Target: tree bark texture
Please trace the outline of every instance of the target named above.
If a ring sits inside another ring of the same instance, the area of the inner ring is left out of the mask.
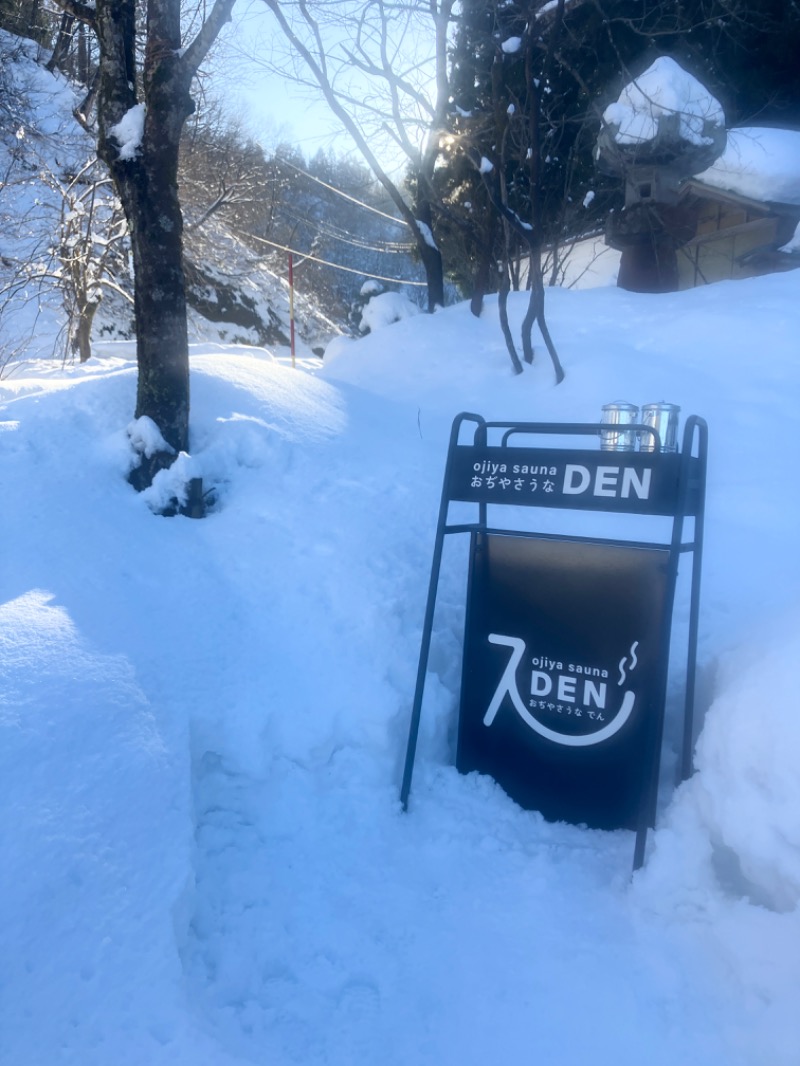
[[[73,351],[77,352],[81,364],[86,362],[92,357],[91,338],[92,324],[100,301],[85,302],[80,310],[75,335],[73,339]]]
[[[148,0],[146,7],[146,42],[142,72],[136,66],[136,0],[98,0],[94,6],[77,0],[57,0],[60,7],[93,28],[99,41],[100,61],[97,95],[98,153],[109,169],[126,216],[130,232],[134,271],[134,305],[137,341],[138,384],[135,417],[147,416],[155,422],[173,454],[188,450],[190,401],[187,321],[182,241],[183,223],[178,193],[177,171],[181,131],[194,106],[189,92],[194,75],[231,11],[235,0],[216,0],[196,37],[187,48],[181,45],[180,0]],[[131,119],[138,104],[145,105],[141,141],[127,140],[118,123]],[[163,454],[143,473],[142,484],[148,483],[158,468],[169,465],[172,455]]]
[[[137,342],[138,379],[136,417],[151,417],[174,452],[189,450],[189,376],[187,323],[182,254],[182,216],[176,187],[180,131],[193,107],[189,91],[192,74],[181,58],[179,7],[173,3],[148,3],[147,36],[143,76],[145,110],[143,136],[138,148],[125,147],[115,126],[137,105],[134,54],[135,0],[97,0],[97,25],[101,48],[101,68],[98,95],[99,153],[111,172],[129,225],[135,278],[134,302]]]
[[[75,26],[74,16],[64,11],[61,16],[56,40],[52,54],[46,65],[46,69],[52,73],[56,69],[64,69],[64,64],[72,43]]]

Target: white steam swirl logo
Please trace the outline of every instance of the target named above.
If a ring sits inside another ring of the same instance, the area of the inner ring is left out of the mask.
[[[638,641],[634,641],[630,649],[630,673],[634,670],[639,662],[636,654],[636,649],[639,643]],[[620,660],[619,665],[620,677],[618,685],[623,685],[627,677],[625,666],[628,660],[627,654]]]

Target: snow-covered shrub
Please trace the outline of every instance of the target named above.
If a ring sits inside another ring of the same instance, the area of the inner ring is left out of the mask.
[[[419,313],[419,307],[401,293],[389,291],[381,293],[372,297],[362,310],[359,330],[363,335],[415,315]]]

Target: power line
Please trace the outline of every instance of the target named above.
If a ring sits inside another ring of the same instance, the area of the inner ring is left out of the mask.
[[[414,249],[414,245],[410,242],[382,242],[378,244],[370,243],[364,238],[352,233],[348,230],[327,221],[320,221],[317,225],[320,234],[363,249],[381,254],[406,254]]]
[[[247,238],[270,246],[278,250],[284,251],[298,256],[303,260],[307,260],[339,270],[376,280],[386,281],[392,283],[417,287],[427,287],[425,282],[403,280],[381,275],[373,274],[361,270],[340,265],[317,257],[309,253],[305,253],[252,234],[241,234]]]
[[[388,220],[396,225],[406,225],[407,223],[365,203],[325,182],[285,159],[278,157],[278,161],[281,165],[285,165],[345,199]]]
[[[379,254],[406,254],[414,249],[414,245],[410,242],[383,242],[379,244],[371,243],[364,238],[328,221],[318,220],[287,206],[284,209],[287,216],[317,231],[318,235],[343,242],[366,251],[370,251]]]

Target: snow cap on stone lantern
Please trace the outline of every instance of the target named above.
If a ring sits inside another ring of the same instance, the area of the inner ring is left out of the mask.
[[[617,101],[605,107],[597,143],[596,160],[599,168],[607,172],[629,178],[632,168],[661,168],[666,176],[665,188],[709,166],[724,150],[726,141],[725,118],[721,105],[703,85],[670,57],[662,56],[624,88]]]

